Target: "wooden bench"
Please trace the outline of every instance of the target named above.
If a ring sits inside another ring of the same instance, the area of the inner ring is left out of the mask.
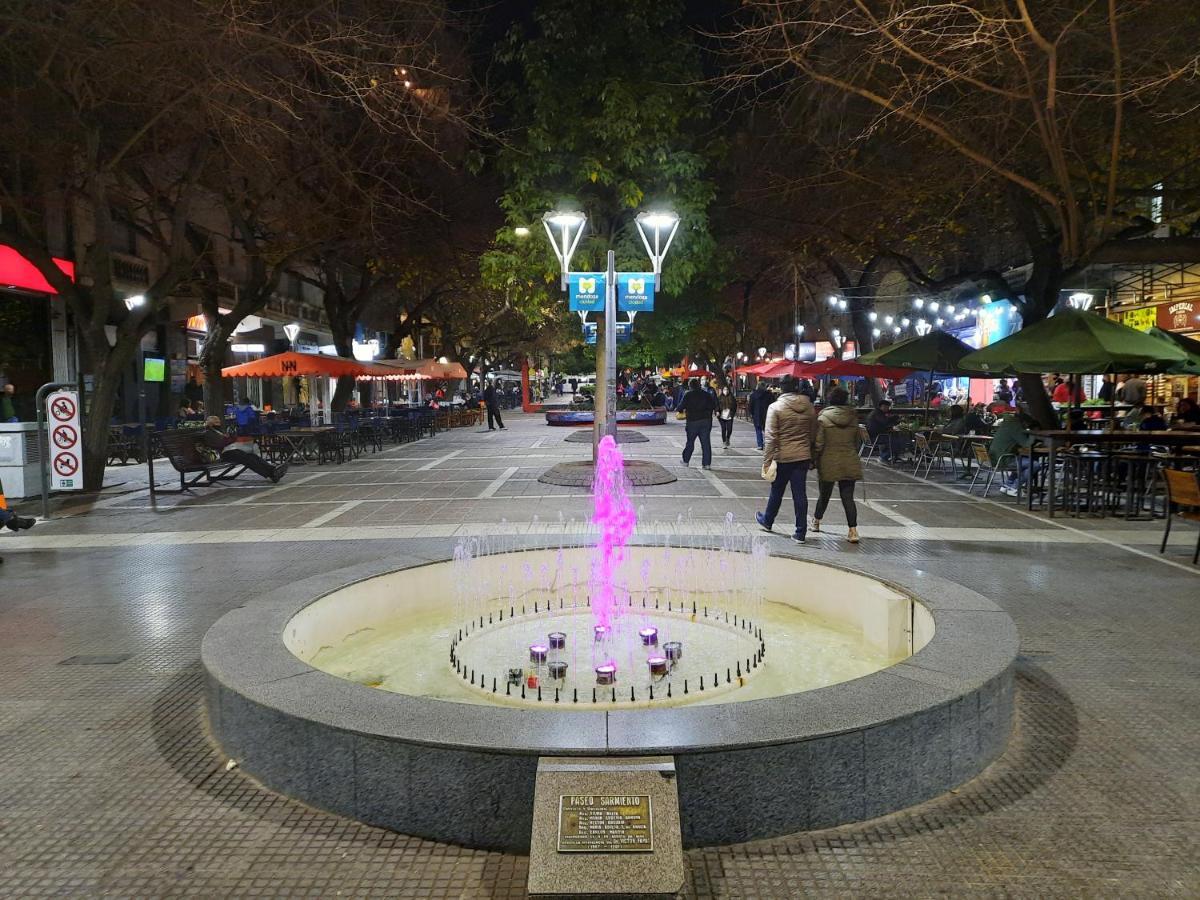
[[[245,470],[245,466],[224,461],[207,459],[198,447],[204,440],[202,429],[181,429],[181,430],[158,433],[158,439],[173,468],[180,474],[181,485],[180,492],[188,491],[197,486],[212,486],[216,481],[234,479]]]

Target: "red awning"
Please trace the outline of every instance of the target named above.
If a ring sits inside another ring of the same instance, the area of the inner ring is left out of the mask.
[[[865,365],[854,360],[841,360],[834,358],[829,358],[821,362],[809,364],[805,367],[804,373],[806,377],[818,377],[826,375],[834,376],[897,379],[904,379],[911,375],[914,370],[905,368]]]
[[[449,362],[443,363],[433,359],[408,360],[398,359],[381,359],[373,361],[375,366],[382,368],[389,368],[408,375],[416,375],[427,379],[442,380],[461,380],[467,378],[467,372],[461,364],[456,362]]]
[[[739,375],[749,375],[762,376],[764,372],[777,365],[784,360],[774,359],[776,360],[767,360],[739,367],[735,369],[735,373]]]
[[[298,376],[359,377],[385,377],[396,374],[394,369],[336,356],[290,351],[222,369],[222,377],[274,378]]]
[[[781,361],[777,361],[766,367],[759,373],[760,377],[773,379],[788,376],[799,378],[804,377],[810,377],[808,372],[810,364],[785,359]]]
[[[58,293],[49,283],[38,268],[11,246],[0,245],[0,288],[9,288],[32,291],[54,295]],[[65,259],[53,258],[54,263],[71,281],[75,281],[75,264]]]

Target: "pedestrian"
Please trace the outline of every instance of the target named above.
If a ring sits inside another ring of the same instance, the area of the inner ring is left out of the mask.
[[[1147,383],[1141,376],[1134,374],[1125,381],[1120,393],[1120,398],[1122,402],[1131,406],[1139,406],[1145,403],[1147,391]]]
[[[799,391],[799,385],[794,377],[788,376],[783,379],[781,397],[771,404],[767,412],[763,461],[765,469],[775,462],[776,470],[765,512],[756,513],[756,521],[763,530],[770,532],[781,505],[784,493],[790,485],[794,505],[795,525],[792,540],[799,544],[805,544],[807,525],[807,509],[806,478],[812,459],[812,452],[816,429],[816,418],[812,401]]]
[[[225,462],[240,465],[277,484],[290,468],[286,462],[274,466],[255,453],[228,446],[235,440],[223,432],[221,418],[212,415],[206,421],[202,436],[203,444],[200,450],[210,457]]]
[[[771,395],[761,378],[748,398],[748,410],[755,432],[757,449],[761,452],[764,448],[764,433],[767,411],[772,401]]]
[[[857,512],[854,499],[855,483],[864,476],[859,451],[862,440],[856,409],[850,405],[848,392],[840,387],[831,391],[828,398],[829,403],[818,416],[815,446],[819,487],[819,495],[811,525],[813,532],[821,531],[821,521],[830,501],[833,489],[836,484],[845,514],[848,528],[847,539],[848,543],[858,543]]]
[[[727,385],[721,389],[718,399],[718,418],[720,423],[722,443],[725,450],[730,449],[730,445],[735,413],[736,415],[737,401]]]
[[[0,422],[7,423],[14,423],[19,421],[15,408],[13,399],[15,392],[15,386],[10,382],[4,385],[2,392],[0,392]]]
[[[901,447],[896,435],[896,427],[901,423],[901,416],[892,414],[892,403],[886,399],[880,401],[876,409],[869,415],[865,424],[871,441],[876,443],[881,461],[890,462],[892,458]],[[878,439],[886,434],[887,439],[882,445],[878,444]]]
[[[235,410],[235,419],[239,436],[254,435],[259,430],[255,427],[259,421],[258,411],[252,406],[251,399],[247,396],[242,398],[238,406]]]
[[[699,378],[692,378],[678,408],[686,416],[686,444],[682,453],[682,460],[685,467],[689,466],[694,450],[695,443],[698,437],[701,446],[702,456],[702,468],[706,470],[710,469],[712,460],[711,435],[713,413],[717,410],[716,399],[702,387]]]
[[[487,412],[488,430],[496,430],[496,425],[498,425],[500,430],[506,430],[500,414],[499,401],[494,383],[489,383],[484,392],[484,400]]]

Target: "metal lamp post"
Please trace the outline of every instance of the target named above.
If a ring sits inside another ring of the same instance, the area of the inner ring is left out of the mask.
[[[616,438],[617,421],[616,410],[617,276],[615,265],[615,252],[610,249],[607,254],[605,278],[604,333],[604,356],[597,358],[597,378],[593,448],[595,455],[601,434],[609,434]],[[560,265],[562,290],[569,289],[569,264],[584,230],[587,218],[581,211],[559,210],[545,213],[542,222]],[[678,228],[680,218],[672,212],[642,212],[636,218],[636,225],[652,264],[655,277],[660,274],[663,259],[670,247]]]

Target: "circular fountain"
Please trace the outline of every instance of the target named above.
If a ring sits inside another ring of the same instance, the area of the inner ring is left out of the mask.
[[[527,849],[538,756],[674,755],[684,841],[689,847],[725,843],[870,818],[934,796],[976,775],[1002,750],[1010,728],[1016,635],[1011,619],[979,594],[928,574],[882,564],[852,571],[835,555],[806,549],[801,556],[770,554],[764,541],[730,526],[718,535],[697,536],[686,529],[648,529],[636,539],[617,454],[612,477],[598,482],[594,533],[585,541],[545,538],[520,549],[509,535],[464,537],[443,560],[384,560],[368,571],[329,573],[291,585],[222,618],[203,641],[210,727],[225,751],[267,785],[321,807],[403,832],[473,846],[518,850]]]

